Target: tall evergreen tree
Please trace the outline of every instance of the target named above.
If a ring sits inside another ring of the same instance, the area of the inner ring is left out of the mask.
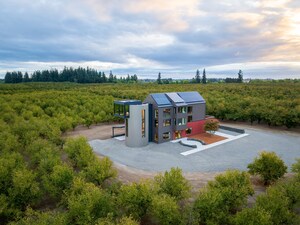
[[[25,72],[23,81],[25,82],[29,82],[30,80],[29,76],[27,72]]]
[[[243,83],[243,74],[242,70],[239,70],[238,75],[238,83]]]
[[[108,81],[109,83],[113,83],[114,79],[114,77],[112,72],[111,70],[109,76]]]
[[[9,72],[7,72],[5,76],[5,83],[12,83],[12,74]]]
[[[200,83],[201,81],[200,75],[200,71],[197,69],[195,77],[195,83]]]
[[[160,71],[158,75],[157,82],[158,84],[162,84],[161,75]]]
[[[202,83],[205,84],[207,83],[206,72],[204,67],[202,78]]]

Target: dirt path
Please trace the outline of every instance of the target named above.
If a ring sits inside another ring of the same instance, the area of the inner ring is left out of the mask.
[[[112,136],[112,129],[113,125],[120,125],[116,123],[103,123],[101,124],[93,125],[88,128],[86,126],[80,125],[76,127],[73,131],[66,132],[63,136],[64,137],[75,137],[82,136],[86,137],[89,141],[91,140],[98,139],[102,140],[111,138]],[[115,129],[115,134],[124,134],[125,131],[123,127],[122,129]]]

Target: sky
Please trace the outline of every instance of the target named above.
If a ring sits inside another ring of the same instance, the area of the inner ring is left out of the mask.
[[[294,0],[183,0],[30,0],[0,0],[0,78],[3,78],[7,71],[29,71],[56,68],[60,70],[65,66],[70,67],[87,66],[102,71],[111,71],[118,75],[137,74],[139,78],[155,78],[160,71],[163,78],[192,78],[198,68],[201,72],[205,67],[208,78],[225,77],[236,77],[239,69],[243,70],[244,78],[300,78],[300,0]]]

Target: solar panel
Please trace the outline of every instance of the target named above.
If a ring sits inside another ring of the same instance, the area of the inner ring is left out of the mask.
[[[168,98],[167,98],[165,94],[161,93],[156,93],[158,94],[151,94],[151,95],[157,104],[159,106],[166,105],[166,106],[170,105],[171,107],[171,103]]]
[[[166,93],[166,94],[171,100],[172,101],[175,103],[183,103],[184,101],[177,93],[171,92],[173,93]]]
[[[178,95],[187,103],[203,102],[204,103],[205,101],[201,95],[197,92],[179,92]]]

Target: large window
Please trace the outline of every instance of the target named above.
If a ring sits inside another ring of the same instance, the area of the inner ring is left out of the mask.
[[[170,138],[170,132],[166,132],[164,133],[163,134],[163,139],[165,140],[169,140]]]
[[[163,120],[163,126],[166,127],[171,125],[171,119],[166,119],[168,120]]]
[[[190,105],[187,109],[187,110],[189,114],[192,113],[193,109],[192,105],[191,107]]]
[[[141,110],[142,118],[142,137],[145,137],[145,110]]]
[[[187,111],[187,107],[179,107],[178,109],[178,113],[186,113]]]
[[[179,118],[178,121],[178,126],[185,125],[186,125],[187,120],[185,119],[187,118]]]
[[[155,127],[158,127],[158,121],[159,120],[155,119]]]
[[[169,108],[165,108],[167,109],[163,109],[163,118],[170,118],[171,116],[171,109]]]
[[[192,120],[192,115],[189,115],[188,118],[188,122],[192,122],[193,118]]]

